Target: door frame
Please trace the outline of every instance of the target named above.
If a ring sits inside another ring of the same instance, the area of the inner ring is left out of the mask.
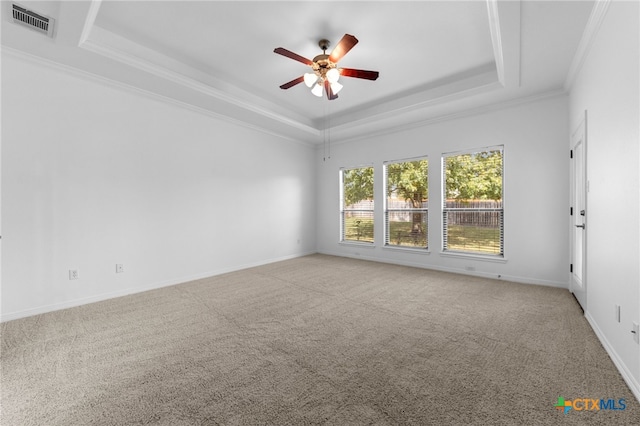
[[[588,177],[587,170],[587,111],[585,110],[584,115],[580,120],[570,139],[571,156],[570,163],[570,204],[571,208],[570,225],[570,260],[571,266],[569,289],[575,297],[585,313],[587,309],[587,217]],[[576,174],[578,170],[574,153],[574,147],[581,142],[582,145],[582,187],[584,207],[585,213],[582,215],[579,207],[575,205],[576,195]],[[579,281],[576,279],[577,267],[574,263],[574,258],[576,251],[575,245],[577,232],[582,233],[581,250],[582,255]],[[581,222],[577,219],[582,217]],[[583,228],[578,227],[581,224]]]

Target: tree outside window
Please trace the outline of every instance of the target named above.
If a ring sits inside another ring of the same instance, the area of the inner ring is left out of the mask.
[[[341,240],[355,242],[373,243],[374,239],[374,171],[373,167],[361,167],[341,170],[341,192],[342,196],[341,207]]]
[[[417,159],[409,161],[390,162],[385,165],[385,182],[386,192],[385,215],[385,246],[397,246],[426,249],[428,245],[428,163],[427,159]]]
[[[496,147],[467,153],[445,154],[443,158],[443,233],[443,251],[464,252],[503,256],[504,252],[503,242],[504,238],[503,224],[504,220],[503,199],[503,147]]]

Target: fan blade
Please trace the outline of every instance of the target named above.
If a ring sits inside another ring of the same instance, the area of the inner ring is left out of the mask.
[[[338,96],[338,95],[333,93],[330,84],[328,80],[325,80],[324,83],[324,88],[327,95],[328,100],[333,100],[339,97]]]
[[[280,86],[281,89],[288,89],[304,81],[304,76],[301,76]]]
[[[312,61],[297,54],[281,47],[277,47],[279,48],[274,49],[274,53],[276,53],[295,60],[303,63],[310,66],[314,64],[313,63]]]
[[[375,80],[379,77],[379,72],[375,71],[362,70],[356,69],[344,68],[340,68],[339,71],[341,76],[349,77],[365,79],[371,80]]]
[[[336,63],[347,53],[358,43],[358,39],[352,35],[346,34],[343,37],[333,50],[329,57],[329,60]]]

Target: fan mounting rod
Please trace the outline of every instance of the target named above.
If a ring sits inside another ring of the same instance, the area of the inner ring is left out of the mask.
[[[331,61],[326,53],[326,49],[327,50],[331,44],[329,40],[325,39],[321,39],[318,43],[319,47],[323,50],[323,54],[318,55],[313,58],[313,63],[311,66],[316,75],[321,78],[325,80],[326,73],[331,69],[337,67],[337,64]]]

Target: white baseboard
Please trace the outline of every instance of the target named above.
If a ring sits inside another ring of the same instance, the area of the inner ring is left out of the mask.
[[[0,323],[26,317],[78,306],[142,292],[184,283],[195,280],[224,274],[236,271],[314,254],[315,252],[305,252],[292,255],[284,256],[216,270],[152,284],[147,286],[126,289],[115,292],[105,293],[85,298],[76,299],[6,314],[0,315]],[[616,367],[636,398],[640,403],[640,384],[633,376],[612,346],[591,315],[587,312],[585,317]],[[452,268],[427,266],[413,262],[385,260],[369,256],[357,256],[321,251],[317,253],[329,255],[354,258],[383,263],[390,263],[427,269],[491,278],[496,278],[493,274],[471,273],[469,271]],[[564,284],[533,279],[524,279],[519,277],[501,276],[503,280],[532,284],[538,284],[557,287],[566,288]]]
[[[106,300],[170,286],[180,284],[199,279],[211,277],[245,269],[305,256],[316,253],[312,251],[258,261],[215,270],[183,277],[175,279],[153,283],[145,286],[129,288],[112,292],[98,294],[88,297],[75,299],[36,307],[20,311],[0,314],[0,322],[4,322],[55,311],[79,306]]]
[[[355,255],[347,253],[320,250],[318,253],[335,256],[352,258],[382,263],[386,263],[439,271],[471,276],[474,276],[518,283],[540,285],[568,289],[568,283],[545,280],[535,278],[506,275],[502,274],[498,275],[494,273],[487,273],[475,271],[470,271],[460,268],[456,268],[434,265],[395,259],[389,259],[363,255]]]
[[[625,364],[619,356],[602,331],[595,320],[589,312],[585,312],[585,317],[603,346],[616,367],[627,384],[638,401],[640,403],[640,384],[633,376]]]

